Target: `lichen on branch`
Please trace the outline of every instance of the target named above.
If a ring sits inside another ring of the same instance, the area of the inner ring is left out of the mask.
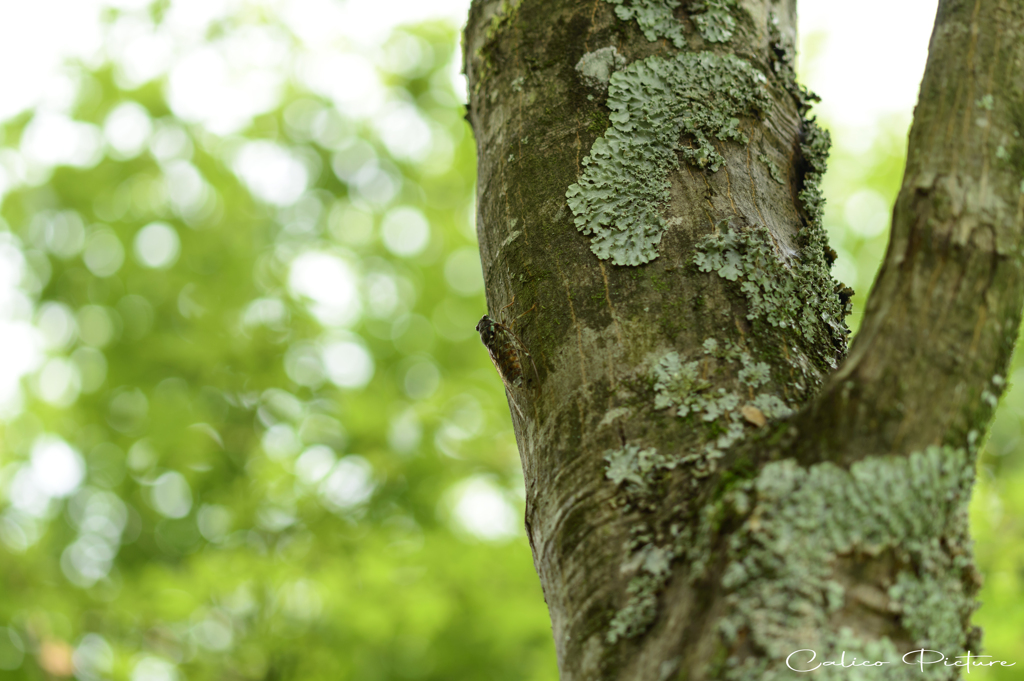
[[[696,11],[691,16],[701,35],[706,41],[716,43],[723,43],[730,40],[736,27],[736,22],[730,13],[730,9],[735,5],[735,0],[701,0],[691,5],[691,11]]]
[[[686,46],[685,34],[682,25],[674,15],[674,11],[679,5],[679,0],[605,0],[610,4],[615,5],[615,14],[623,21],[635,20],[648,40],[653,42],[661,38],[669,39],[675,47],[682,48]]]
[[[768,386],[771,380],[771,369],[767,363],[755,361],[748,352],[727,341],[721,343],[713,338],[707,338],[703,344],[704,359],[684,363],[677,352],[673,351],[660,358],[652,370],[655,393],[654,409],[669,409],[680,418],[692,418],[694,425],[703,431],[699,446],[676,456],[679,463],[695,464],[694,476],[703,477],[715,470],[716,463],[727,449],[744,439],[747,429],[752,426],[760,427],[769,421],[790,415],[793,409]],[[716,390],[706,377],[712,373],[718,376]],[[725,378],[731,374],[735,379]]]
[[[720,578],[729,611],[719,628],[726,650],[756,650],[756,655],[738,655],[726,662],[728,681],[758,681],[793,678],[783,661],[793,650],[814,649],[822,659],[835,659],[844,650],[848,658],[898,660],[901,653],[890,636],[863,637],[833,623],[845,620],[847,611],[857,611],[865,589],[872,590],[885,612],[899,615],[900,630],[889,632],[913,646],[941,651],[951,658],[966,648],[965,625],[974,607],[973,592],[976,588],[967,525],[967,509],[974,473],[966,450],[935,446],[908,456],[870,457],[845,470],[829,462],[803,468],[790,459],[767,464],[756,478],[734,488],[722,499],[723,511],[744,517],[741,528],[729,541],[727,566]],[[861,585],[857,594],[849,593],[836,566],[842,556],[870,556],[894,567]],[[908,679],[915,678],[948,679],[956,669],[933,667],[922,676],[916,668],[892,664],[881,675],[863,678]],[[689,558],[706,565],[708,547],[695,543],[689,550]],[[831,671],[824,667],[819,678],[844,679],[849,669]]]
[[[823,233],[818,223],[820,207],[814,206],[816,222],[802,230],[803,248],[790,264],[782,263],[767,228],[759,227],[746,231],[738,231],[721,222],[719,234],[707,236],[698,242],[694,262],[701,272],[713,272],[724,279],[737,282],[748,303],[747,320],[760,320],[774,327],[796,329],[809,344],[830,340],[840,352],[845,352],[847,331],[844,319],[848,309],[838,290],[841,285],[831,277],[822,249],[825,245]],[[805,236],[806,231],[814,234]]]
[[[579,231],[593,237],[591,249],[598,257],[619,265],[639,265],[657,258],[657,247],[668,224],[660,212],[669,196],[669,173],[679,165],[679,156],[695,167],[716,171],[726,162],[714,146],[714,140],[748,143],[748,138],[739,128],[740,118],[762,115],[772,108],[764,75],[745,60],[735,56],[704,52],[678,54],[668,59],[655,56],[631,64],[611,76],[607,101],[611,125],[602,137],[597,139],[583,163],[585,169],[580,179],[565,192]],[[690,145],[679,148],[680,135],[689,138]]]

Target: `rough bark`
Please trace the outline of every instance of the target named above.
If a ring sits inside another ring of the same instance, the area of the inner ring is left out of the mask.
[[[524,381],[507,386],[526,481],[528,534],[548,605],[563,679],[772,679],[790,673],[783,660],[795,649],[814,649],[819,659],[888,660],[874,678],[902,678],[917,670],[899,663],[900,654],[919,648],[938,649],[951,658],[979,645],[968,623],[978,582],[965,523],[975,447],[1001,391],[1020,316],[1024,84],[1024,10],[1009,1],[941,4],[914,125],[904,186],[896,206],[891,246],[849,359],[843,319],[850,292],[831,279],[818,189],[828,138],[807,116],[809,97],[794,81],[795,6],[789,1],[475,0],[465,34],[465,63],[479,159],[478,231],[490,311],[517,336]],[[931,678],[948,678],[955,667],[929,666]]]

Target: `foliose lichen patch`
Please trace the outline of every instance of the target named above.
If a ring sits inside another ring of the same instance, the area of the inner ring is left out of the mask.
[[[682,48],[686,46],[685,34],[681,22],[675,17],[674,12],[680,5],[679,0],[605,0],[615,6],[616,15],[624,21],[636,20],[647,39],[652,42],[661,38],[669,39],[675,47]],[[737,23],[729,11],[735,6],[735,0],[698,0],[689,5],[690,16],[704,40],[714,43],[724,43],[731,39]]]
[[[771,101],[765,88],[766,76],[739,57],[701,52],[678,54],[670,58],[654,57],[634,63],[611,75],[607,103],[611,125],[594,144],[584,162],[583,175],[565,192],[579,231],[592,237],[591,250],[599,257],[620,265],[640,265],[657,257],[657,247],[668,225],[660,210],[669,197],[669,172],[678,167],[680,157],[694,166],[716,171],[726,162],[714,145],[714,140],[732,140],[746,145],[748,138],[739,128],[740,116],[757,116],[770,110]],[[692,146],[678,148],[679,138],[684,134],[692,138]]]
[[[826,302],[822,320],[826,322],[839,356],[845,355],[848,331],[841,319],[853,309],[850,301],[853,291],[832,279],[829,271],[836,254],[829,246],[822,220],[825,199],[821,190],[821,182],[826,169],[828,152],[831,145],[830,136],[808,113],[811,107],[819,98],[797,82],[794,65],[795,49],[792,33],[782,33],[778,17],[772,11],[769,23],[769,37],[774,56],[772,70],[793,98],[801,117],[800,157],[797,164],[798,175],[798,197],[804,224],[799,233],[800,267],[794,270],[794,275],[807,276],[814,298]],[[759,159],[767,165],[773,178],[781,182],[783,178],[768,156]],[[836,308],[840,310],[837,321]]]
[[[784,264],[767,229],[758,227],[745,231],[736,231],[725,222],[719,224],[720,233],[706,236],[697,243],[694,262],[701,272],[713,272],[724,279],[738,284],[748,303],[747,319],[763,321],[775,327],[796,329],[811,344],[830,339],[840,352],[845,352],[848,330],[843,319],[849,312],[849,303],[841,298],[841,285],[831,277],[824,253],[824,234],[817,235],[818,225],[803,228],[801,234],[802,248],[790,264]]]
[[[653,544],[645,544],[631,556],[630,560],[621,567],[624,572],[635,571],[627,587],[627,599],[625,605],[615,613],[611,621],[605,639],[613,644],[621,639],[633,637],[643,633],[653,622],[657,615],[657,596],[671,577],[671,563],[678,555],[674,547],[670,545],[660,547]]]
[[[652,42],[662,38],[669,39],[676,48],[682,48],[686,46],[686,42],[682,24],[674,15],[674,10],[680,5],[679,0],[605,0],[610,4],[615,5],[615,12],[618,18],[624,21],[635,20],[647,39]]]
[[[747,428],[764,426],[767,420],[787,416],[792,411],[782,399],[765,389],[772,381],[769,364],[756,361],[746,352],[729,341],[721,343],[709,337],[703,344],[703,359],[684,363],[677,352],[670,352],[657,361],[652,372],[655,391],[655,409],[670,409],[679,417],[694,417],[706,436],[697,447],[666,452],[631,444],[605,451],[605,477],[623,491],[622,501],[638,510],[652,510],[651,500],[664,473],[685,464],[694,466],[694,476],[703,476],[710,473],[725,450],[744,438]],[[626,548],[628,557],[621,568],[623,573],[632,573],[627,589],[626,602],[612,618],[606,636],[609,643],[643,634],[657,616],[657,596],[670,578],[672,561],[688,552],[693,533],[684,535],[678,526],[672,527],[672,540],[659,546],[653,540],[653,535],[646,520],[637,521]],[[734,373],[735,390],[713,389],[707,377],[712,371],[721,372],[725,367]],[[706,517],[702,525],[706,531],[713,521]]]
[[[651,526],[643,517],[631,527],[630,538],[625,547],[626,557],[619,570],[624,574],[631,574],[626,590],[625,603],[617,610],[609,623],[605,638],[611,644],[643,634],[657,617],[657,596],[671,578],[671,563],[682,553],[674,540],[660,546],[655,543]],[[681,461],[676,453],[662,453],[654,448],[642,448],[638,445],[626,444],[623,448],[605,451],[606,478],[622,489],[624,502],[635,507],[650,510],[649,501],[662,472],[675,468]]]
[[[895,574],[875,585],[889,613],[897,614],[902,640],[952,657],[964,651],[966,622],[974,608],[971,553],[967,509],[974,474],[968,454],[962,449],[935,446],[908,456],[872,457],[853,464],[848,471],[828,462],[804,468],[790,460],[767,464],[757,477],[728,492],[712,515],[728,512],[745,519],[728,543],[728,564],[721,578],[729,610],[719,629],[727,650],[754,650],[754,655],[727,660],[725,678],[734,681],[769,681],[793,678],[783,659],[794,650],[813,649],[823,659],[836,659],[844,649],[848,658],[896,661],[864,679],[952,679],[954,668],[937,665],[926,666],[924,671],[898,663],[902,653],[888,637],[864,640],[848,629],[836,632],[830,623],[855,604],[856,595],[847,593],[835,569],[841,556],[891,556]],[[696,565],[708,565],[710,547],[687,536],[687,543],[677,544]],[[829,680],[848,679],[852,669],[821,667],[815,677]]]
[[[825,201],[819,185],[827,168],[827,159],[831,141],[829,133],[818,125],[814,118],[803,121],[803,134],[800,146],[804,160],[809,165],[804,175],[804,186],[798,196],[808,217],[809,227],[818,229],[806,229],[810,236],[825,238],[824,230],[821,224]]]
[[[781,172],[776,163],[769,157],[765,154],[759,154],[758,159],[768,167],[771,177],[779,184],[785,185],[785,181],[782,176]]]
[[[623,574],[632,574],[626,590],[626,602],[614,615],[608,626],[606,640],[613,644],[621,639],[634,637],[645,632],[657,616],[657,596],[671,576],[671,562],[681,554],[673,542],[659,547],[653,541],[649,525],[641,519],[632,529],[631,537],[625,548],[627,557],[620,569]],[[679,457],[673,454],[660,453],[654,448],[642,448],[637,445],[627,445],[621,448],[605,451],[606,478],[622,488],[626,502],[642,506],[653,490],[660,472],[673,469],[680,463]]]
[[[785,401],[765,387],[772,379],[768,363],[754,361],[750,354],[728,341],[721,343],[710,337],[703,344],[703,359],[684,363],[677,352],[666,353],[653,367],[655,409],[670,409],[680,418],[694,417],[695,425],[702,427],[702,443],[695,448],[677,454],[676,463],[694,464],[694,476],[702,477],[711,473],[724,452],[745,437],[747,427],[763,426],[767,421],[788,416],[793,411]],[[713,370],[721,374],[724,370],[735,376],[731,389],[721,385],[728,385],[728,375],[717,377],[715,389],[708,377]]]
[[[659,470],[670,470],[678,464],[678,459],[664,454],[659,454],[655,448],[642,449],[636,445],[627,445],[620,449],[614,450],[607,450],[604,458],[607,463],[606,472],[606,477],[617,485],[625,485],[629,491],[635,494],[645,494],[649,492],[653,483],[652,475]]]
[[[735,0],[700,0],[691,5],[691,17],[701,35],[706,41],[714,43],[723,43],[730,40],[736,28],[736,22],[729,11],[735,6]]]

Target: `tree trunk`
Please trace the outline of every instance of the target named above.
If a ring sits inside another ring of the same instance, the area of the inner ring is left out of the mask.
[[[980,645],[969,623],[980,578],[973,565],[966,515],[977,445],[1001,392],[1020,318],[1024,166],[1024,7],[1013,1],[941,2],[888,251],[848,358],[844,320],[851,292],[831,278],[819,187],[829,138],[807,115],[810,97],[793,79],[794,0],[519,0],[474,0],[465,34],[465,64],[479,158],[478,230],[489,308],[501,324],[490,344],[502,360],[527,489],[526,526],[550,613],[562,679],[786,679],[788,664],[805,670],[825,660],[886,662],[864,678],[923,678],[900,657],[913,649],[937,650],[951,659]],[[956,666],[924,665],[924,678],[954,678]],[[825,666],[816,678],[849,678],[850,670]]]

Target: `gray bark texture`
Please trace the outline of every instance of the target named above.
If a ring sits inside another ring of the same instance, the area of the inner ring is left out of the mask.
[[[470,119],[479,149],[478,234],[492,325],[488,339],[504,374],[526,482],[526,527],[550,613],[562,680],[793,679],[785,659],[799,649],[791,664],[805,669],[827,660],[888,662],[872,668],[820,667],[815,679],[945,679],[959,676],[956,665],[903,665],[901,655],[916,649],[936,650],[949,659],[980,648],[980,632],[969,625],[979,581],[966,521],[976,450],[1003,389],[1021,314],[1024,202],[1024,8],[1018,0],[941,0],[910,139],[906,173],[895,208],[890,246],[849,353],[844,321],[851,292],[828,274],[833,257],[821,224],[820,181],[830,140],[808,114],[812,98],[793,78],[796,0],[474,0],[464,38]]]

